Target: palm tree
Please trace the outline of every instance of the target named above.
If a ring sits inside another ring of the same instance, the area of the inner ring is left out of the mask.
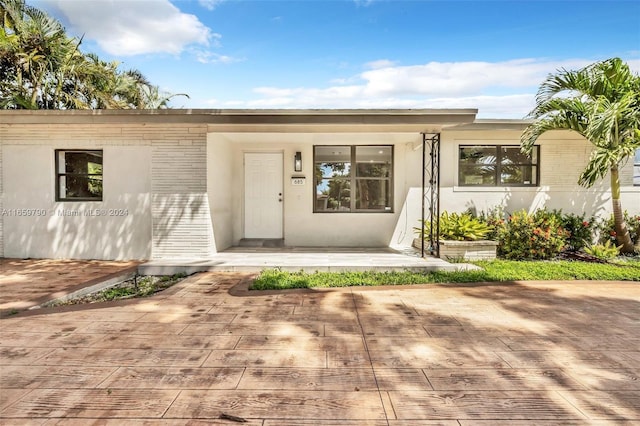
[[[77,49],[77,44],[67,37],[63,26],[58,21],[41,11],[25,4],[23,0],[0,0],[0,55],[0,68],[3,79],[1,90],[3,108],[26,108],[30,109],[45,108],[53,100],[49,98],[50,92],[55,85],[53,77],[67,60],[68,56],[74,54]]]
[[[168,104],[174,97],[183,96],[189,99],[188,95],[183,93],[175,94],[160,91],[159,87],[151,84],[145,84],[139,86],[140,93],[142,97],[141,104],[147,109],[164,109],[169,108]]]
[[[76,82],[79,96],[83,104],[82,108],[99,109],[122,109],[135,108],[137,104],[137,88],[135,79],[125,73],[118,72],[118,61],[104,62],[96,54],[87,54],[83,63],[79,70],[79,74]]]
[[[79,48],[82,40],[67,36],[64,28],[60,22],[38,9],[25,4],[25,0],[0,0],[0,109],[146,109],[168,108],[169,101],[176,96],[187,96],[179,94],[162,93],[137,70],[120,71],[118,61],[104,62],[94,54],[83,54]]]
[[[640,145],[640,77],[632,72],[627,64],[619,58],[613,58],[595,63],[576,71],[559,70],[556,74],[549,75],[539,88],[536,98],[536,106],[528,116],[537,120],[526,128],[521,137],[522,152],[530,155],[537,140],[542,134],[550,130],[566,129],[574,131],[586,138],[594,146],[589,161],[578,182],[581,186],[590,187],[598,180],[605,178],[608,172],[610,179],[612,206],[617,241],[622,253],[630,253],[635,250],[624,219],[620,196],[619,168],[624,165]]]

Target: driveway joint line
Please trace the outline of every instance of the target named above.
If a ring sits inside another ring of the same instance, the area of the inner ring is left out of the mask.
[[[360,330],[362,339],[369,361],[369,366],[373,375],[374,380],[380,401],[381,407],[385,414],[385,419],[388,426],[390,425],[389,420],[389,416],[387,412],[381,390],[379,384],[378,380],[369,349],[363,326],[361,321],[358,307],[356,298],[354,293],[351,288],[349,291],[353,303],[354,309]],[[394,410],[394,417],[396,418],[394,406],[390,407]],[[389,400],[392,405],[390,397],[386,391]]]
[[[183,391],[184,390],[180,389],[172,400],[168,405],[167,407],[159,417],[159,418],[163,419],[175,402],[179,397],[182,393]]]

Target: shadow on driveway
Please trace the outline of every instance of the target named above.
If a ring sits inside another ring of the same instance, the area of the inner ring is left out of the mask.
[[[140,262],[130,261],[64,260],[42,259],[0,259],[0,317],[4,317],[35,307],[73,292],[128,273],[134,272]]]
[[[640,419],[640,319],[640,286],[633,282],[518,282],[495,285],[433,285],[261,292],[245,290],[250,275],[235,273],[203,273],[189,277],[168,290],[148,298],[86,306],[82,309],[40,309],[0,321],[0,419],[10,424],[28,420],[53,423],[58,420],[99,421],[111,424],[229,424],[218,417],[223,414],[244,418],[252,425],[515,425],[637,424]]]

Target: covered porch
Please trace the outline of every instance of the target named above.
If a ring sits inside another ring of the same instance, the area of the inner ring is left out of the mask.
[[[437,198],[434,159],[435,140],[443,130],[473,122],[477,110],[349,110],[345,111],[274,111],[227,116],[227,120],[207,124],[207,197],[211,228],[211,252],[219,254],[239,245],[242,239],[261,238],[282,239],[285,246],[294,247],[369,248],[410,247],[415,236],[414,228],[430,214]]]

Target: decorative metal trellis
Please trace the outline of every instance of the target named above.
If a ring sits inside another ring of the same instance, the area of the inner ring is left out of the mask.
[[[425,235],[425,226],[422,225],[421,238],[421,254],[423,258],[426,252],[431,255],[439,256],[439,242],[440,228],[439,224],[440,210],[440,133],[430,134],[423,133],[422,150],[423,157],[422,162],[423,173],[422,174],[422,212],[421,219],[423,225],[428,221],[429,236]]]

